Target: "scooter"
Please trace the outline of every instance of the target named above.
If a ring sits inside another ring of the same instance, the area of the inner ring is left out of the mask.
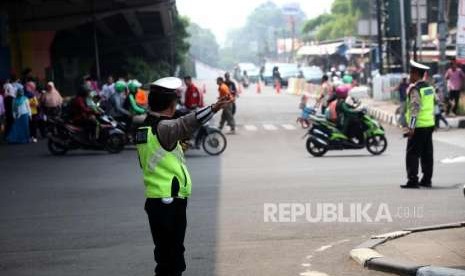
[[[117,122],[113,120],[109,115],[98,115],[97,119],[99,123],[99,134],[97,139],[91,138],[88,132],[81,127],[72,124],[60,118],[54,118],[49,120],[48,125],[48,150],[54,155],[64,155],[70,150],[82,149],[91,150],[105,150],[111,153],[118,153],[122,151],[126,143],[126,136],[123,130],[119,129]]]
[[[335,126],[335,124],[327,120],[325,116],[309,115],[308,121],[309,125],[309,129],[307,133],[306,150],[312,155],[316,157],[320,157],[330,150],[361,149],[366,148],[372,155],[380,155],[386,150],[388,145],[384,129],[374,118],[366,114],[366,110],[359,111],[360,125],[359,134],[350,138]]]
[[[202,149],[208,154],[214,156],[219,155],[224,152],[227,146],[227,141],[225,135],[217,128],[210,126],[208,123],[204,125],[203,124],[190,140],[181,141],[181,145],[184,151],[191,149]]]

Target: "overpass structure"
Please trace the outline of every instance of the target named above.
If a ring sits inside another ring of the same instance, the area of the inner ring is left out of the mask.
[[[127,56],[137,56],[149,60],[166,59],[168,54],[168,62],[173,61],[174,25],[174,20],[177,13],[175,0],[3,0],[0,4],[0,79],[4,78],[11,72],[19,73],[26,68],[32,68],[33,74],[42,79],[51,79],[60,78],[64,81],[74,81],[79,74],[90,73],[99,78],[109,73],[122,74],[123,69],[119,68]]]

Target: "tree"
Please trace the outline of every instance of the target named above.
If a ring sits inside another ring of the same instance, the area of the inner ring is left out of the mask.
[[[189,53],[196,59],[211,66],[218,66],[219,62],[219,45],[214,34],[208,29],[203,28],[198,25],[191,22],[187,30],[190,36],[188,41],[191,45]]]
[[[276,50],[276,40],[280,38],[289,38],[293,35],[289,17],[284,14],[282,9],[273,2],[269,1],[260,5],[253,10],[248,17],[244,27],[229,32],[227,36],[226,47],[221,51],[222,65],[245,61],[257,63],[261,63],[265,57],[271,58],[275,56]],[[300,30],[306,18],[305,13],[300,9],[294,17],[296,30]],[[300,37],[300,32],[297,31],[296,36]]]
[[[306,21],[302,30],[303,34],[315,33],[313,37],[319,40],[324,40],[340,38],[346,36],[351,36],[355,34],[358,20],[362,17],[366,17],[369,13],[368,9],[369,5],[368,0],[335,0],[332,5],[330,14],[324,14]]]

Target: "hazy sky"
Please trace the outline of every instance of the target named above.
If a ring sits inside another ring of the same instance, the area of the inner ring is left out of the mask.
[[[269,0],[176,0],[179,13],[188,17],[194,22],[205,28],[211,29],[217,37],[218,41],[222,44],[229,30],[243,26],[248,15],[252,12],[254,8]],[[276,4],[281,5],[292,2],[299,3],[302,9],[306,14],[308,18],[314,17],[326,11],[329,11],[333,0],[325,0],[321,1],[309,0],[273,0]]]

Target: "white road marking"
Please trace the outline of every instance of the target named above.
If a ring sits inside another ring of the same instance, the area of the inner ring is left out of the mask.
[[[311,255],[306,256],[307,259],[310,259],[314,256]]]
[[[244,128],[248,131],[257,131],[258,128],[254,125],[244,125]]]
[[[278,130],[278,128],[272,124],[263,124],[264,129],[270,131],[274,131]]]
[[[326,245],[322,246],[314,251],[318,252],[321,252],[326,250],[332,247],[334,245],[329,244],[331,245]]]
[[[309,263],[303,263],[302,266],[305,267],[309,267],[312,265]]]
[[[316,271],[308,271],[300,273],[301,276],[329,276],[328,274]]]
[[[459,156],[455,157],[447,158],[441,160],[441,163],[446,164],[461,163],[465,163],[465,156]]]
[[[294,130],[297,128],[293,125],[289,124],[283,124],[282,127],[287,130]]]

